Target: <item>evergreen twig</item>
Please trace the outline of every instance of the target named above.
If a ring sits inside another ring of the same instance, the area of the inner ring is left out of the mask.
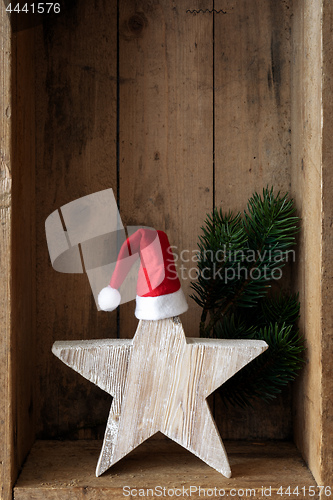
[[[253,338],[265,340],[270,348],[230,379],[220,390],[224,402],[241,405],[251,404],[253,398],[259,397],[267,401],[275,397],[288,382],[294,379],[302,364],[302,353],[304,348],[296,326],[299,315],[299,306],[298,295],[282,294],[278,296],[268,295],[272,282],[288,260],[288,256],[295,242],[295,237],[299,227],[299,219],[295,213],[294,203],[287,195],[274,194],[273,189],[264,188],[262,196],[255,192],[248,202],[247,209],[242,216],[238,212],[235,216],[230,212],[226,215],[220,210],[215,209],[211,214],[207,215],[198,244],[199,249],[198,280],[190,285],[195,293],[191,296],[202,308],[200,327],[200,336],[220,338]]]

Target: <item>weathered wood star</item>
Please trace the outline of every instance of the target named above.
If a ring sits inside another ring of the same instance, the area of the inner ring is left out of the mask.
[[[111,395],[113,399],[105,433],[104,440],[95,475],[100,475],[144,441],[159,431],[175,441],[227,477],[232,476],[226,452],[206,400],[209,395],[239,370],[268,348],[264,341],[248,340],[223,340],[186,338],[180,320],[176,318],[155,321],[140,320],[134,339],[128,340],[113,339],[64,342],[55,342],[52,349],[53,353],[66,364]]]

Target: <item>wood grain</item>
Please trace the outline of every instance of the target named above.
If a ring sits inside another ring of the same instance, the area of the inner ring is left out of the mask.
[[[36,132],[35,127],[35,40],[33,31],[26,30],[16,33],[12,46],[15,53],[15,76],[13,80],[13,102],[12,125],[14,133],[12,145],[13,151],[12,227],[11,249],[13,262],[11,287],[12,297],[11,315],[12,321],[11,343],[13,363],[12,369],[13,385],[15,389],[13,396],[14,468],[18,470],[28,454],[35,439],[35,365],[36,317],[36,280],[35,183],[35,162],[36,158],[35,145]]]
[[[194,16],[186,12],[187,8],[212,8],[212,1],[186,0],[178,4],[169,0],[135,1],[120,1],[119,40],[120,116],[120,209],[125,225],[144,225],[163,230],[167,233],[171,245],[176,247],[173,252],[178,255],[185,249],[184,259],[176,261],[185,295],[190,293],[189,285],[195,274],[196,262],[191,261],[192,251],[197,249],[197,237],[206,213],[212,209],[213,202],[212,133],[213,121],[212,16]],[[121,337],[132,337],[137,324],[133,303],[122,307],[120,311]],[[188,312],[181,317],[188,336],[198,335],[200,310],[190,298]]]
[[[191,498],[209,498],[199,494],[199,487],[207,489],[225,489],[225,497],[235,495],[235,490],[256,489],[255,498],[261,499],[265,498],[280,499],[277,491],[280,486],[287,488],[290,484],[292,492],[296,488],[315,486],[315,481],[306,467],[294,445],[290,443],[277,442],[263,443],[226,442],[226,447],[234,473],[234,478],[227,479],[203,463],[198,458],[169,440],[155,440],[151,438],[117,464],[109,472],[98,478],[94,474],[94,467],[100,450],[101,442],[83,440],[76,442],[41,441],[36,443],[18,481],[14,491],[14,500],[97,500],[123,497],[124,486],[137,489],[155,488],[159,485],[168,489],[197,487],[197,492],[193,490]],[[269,496],[262,496],[262,488],[272,488]],[[245,492],[233,497],[237,499],[250,497]],[[317,494],[311,497],[307,493],[303,499],[319,498]],[[150,493],[150,498],[157,498]]]
[[[100,437],[107,417],[104,394],[53,361],[50,348],[54,340],[116,336],[116,314],[97,313],[86,276],[71,276],[53,272],[47,254],[44,229],[45,218],[54,210],[74,199],[108,187],[119,188],[122,215],[126,225],[145,224],[165,229],[177,249],[195,249],[200,225],[215,201],[217,206],[241,210],[250,193],[268,183],[292,192],[303,220],[296,266],[288,283],[301,292],[302,316],[300,327],[307,340],[307,366],[295,389],[293,409],[295,416],[294,437],[318,480],[329,483],[332,477],[331,360],[331,222],[332,44],[331,40],[332,6],[328,0],[215,1],[215,9],[223,8],[228,14],[188,14],[185,9],[212,8],[212,3],[186,0],[181,6],[170,1],[119,1],[119,71],[117,75],[117,2],[80,0],[65,15],[18,35],[12,51],[9,21],[1,3],[0,103],[1,152],[0,197],[1,222],[0,345],[1,376],[0,392],[0,475],[6,480],[2,492],[6,500],[11,497],[10,485],[17,473],[14,457],[19,466],[34,437],[34,414],[39,437]],[[268,415],[259,407],[252,413],[229,413],[236,424],[225,429],[222,408],[215,406],[220,428],[230,436],[259,437],[289,436],[291,432],[289,395],[277,402],[276,415]],[[33,270],[34,266],[34,191],[33,182],[34,145],[36,145],[36,208],[37,300],[34,306]],[[11,207],[15,206],[13,248],[16,268],[12,296],[9,287]],[[120,336],[132,338],[136,322],[130,308],[121,312]],[[186,335],[196,335],[199,311],[193,306],[184,320]],[[117,96],[119,100],[119,187],[117,183]],[[11,314],[10,305],[14,295],[19,314]],[[12,164],[11,151],[14,147],[17,163]],[[35,307],[37,316],[36,333],[33,329]],[[36,340],[36,362],[31,354]],[[59,494],[43,486],[48,495]],[[20,80],[10,80],[15,73]]]
[[[155,321],[140,320],[133,340],[105,340],[66,342],[57,342],[53,345],[52,352],[67,365],[114,397],[106,428],[102,449],[95,473],[99,476],[135,448],[159,431],[193,453],[226,477],[230,477],[231,471],[224,447],[206,401],[209,395],[243,367],[268,348],[267,344],[259,340],[227,340],[186,338],[179,317]]]
[[[244,211],[248,198],[257,190],[261,193],[266,184],[284,192],[290,191],[291,161],[290,101],[291,41],[290,30],[292,13],[291,2],[262,0],[254,2],[243,0],[216,0],[214,4],[216,10],[223,9],[227,14],[214,14],[214,85],[215,117],[214,121],[215,141],[215,205],[223,210]],[[253,408],[247,408],[244,412],[238,408],[223,408],[218,395],[215,399],[215,408],[218,425],[222,434],[234,439],[247,438],[255,435],[272,439],[285,439],[291,436],[293,431],[290,399],[287,392],[268,405],[258,400]],[[283,289],[291,289],[290,268],[284,268]],[[225,420],[218,417],[226,413],[231,417]],[[263,428],[257,417],[260,413],[263,424]]]
[[[292,78],[292,120],[293,140],[292,157],[293,161],[292,178],[292,190],[302,221],[302,227],[299,237],[298,252],[293,279],[295,290],[300,292],[301,311],[300,328],[306,339],[306,364],[301,377],[296,383],[294,394],[294,412],[295,416],[294,439],[318,482],[322,480],[321,474],[323,465],[321,454],[323,438],[321,388],[323,367],[321,358],[323,345],[321,328],[322,314],[321,268],[322,236],[322,180],[321,167],[322,161],[321,96],[322,55],[321,24],[321,2],[315,1],[304,2],[296,1],[294,5],[293,35],[293,57],[294,63]]]
[[[117,76],[117,20],[116,3],[99,0],[94,7],[85,1],[58,19],[36,28],[36,92],[39,97],[36,104],[37,186],[37,333],[37,380],[36,395],[37,433],[40,438],[73,435],[77,437],[102,437],[105,417],[105,396],[77,377],[69,375],[61,366],[57,368],[50,354],[53,341],[59,339],[111,337],[116,335],[117,313],[97,313],[86,276],[57,273],[51,268],[45,245],[44,221],[51,212],[73,199],[110,186],[117,190],[116,148],[117,108],[117,78],[119,83],[119,178],[120,211],[125,225],[143,224],[165,229],[177,254],[184,250],[184,262],[177,260],[178,270],[185,292],[189,294],[189,283],[197,263],[191,260],[205,215],[213,206],[213,38],[213,18],[211,14],[195,15],[187,13],[187,9],[213,7],[203,2],[188,0],[179,7],[168,1],[142,2],[120,2],[119,7],[119,72]],[[279,429],[274,424],[257,425],[257,412],[249,412],[242,435],[248,435],[247,429],[257,429],[260,436],[266,426],[268,438],[291,435],[290,418],[276,418]],[[133,303],[121,306],[119,327],[122,338],[133,338],[136,326]],[[197,335],[200,310],[189,298],[190,311],[181,317],[188,337]],[[264,35],[256,32],[252,22],[251,33],[256,47],[268,57],[266,49],[260,49]],[[265,19],[271,22],[265,32],[279,28],[279,20],[270,19],[265,5]],[[215,36],[216,72],[220,63],[220,43]],[[223,429],[223,418],[219,425],[228,437],[235,437],[232,426]],[[77,406],[66,403],[68,394],[77,398]],[[223,24],[228,15],[219,15],[214,22]],[[276,407],[277,411],[285,413],[281,400]],[[88,398],[93,401],[92,410],[87,403]],[[234,172],[235,164],[225,168]],[[283,50],[289,50],[283,38]],[[271,113],[277,112],[273,102]],[[239,8],[249,9],[240,3]],[[278,41],[283,35],[278,31]],[[231,194],[227,201],[233,203]],[[246,200],[244,191],[242,203]]]
[[[117,125],[117,3],[100,0],[93,2],[85,1],[71,2],[66,12],[56,18],[45,20],[44,25],[36,28],[36,92],[39,97],[36,106],[37,177],[36,181],[37,213],[36,227],[37,238],[37,371],[36,394],[37,432],[40,437],[50,437],[71,435],[84,438],[101,437],[103,431],[101,425],[108,413],[104,409],[105,395],[92,385],[68,374],[68,370],[57,364],[51,352],[53,341],[61,339],[116,337],[117,331],[116,314],[98,313],[86,274],[65,274],[54,271],[49,259],[45,237],[45,220],[55,210],[65,204],[83,196],[112,187],[116,197],[117,189],[117,162],[116,153]],[[68,395],[75,396],[77,404],[69,404]]]
[[[292,387],[289,388],[276,398],[268,403],[261,400],[255,400],[251,402],[251,406],[245,408],[239,407],[226,406],[222,403],[218,393],[214,394],[214,414],[220,434],[236,440],[248,440],[255,439],[259,441],[264,441],[269,439],[278,440],[293,440]]]
[[[248,199],[254,191],[273,185],[276,190],[288,191],[290,187],[291,163],[290,107],[290,68],[291,46],[290,30],[292,13],[291,2],[283,0],[270,1],[260,0],[253,3],[246,0],[215,0],[215,9],[225,9],[226,15],[215,15],[214,24],[215,41],[214,78],[215,100],[215,204],[225,210],[242,211]]]
[[[2,498],[12,498],[12,486],[17,476],[18,470],[34,442],[33,388],[34,362],[33,354],[35,327],[35,251],[34,213],[35,207],[34,191],[35,143],[34,112],[34,38],[32,32],[23,32],[12,36],[7,14],[1,9],[2,29],[2,64],[1,71],[2,79],[1,104],[1,172],[0,176],[1,224],[1,305],[0,309],[1,339],[1,389],[4,391],[0,398],[2,407],[0,420],[2,452],[1,463],[3,472],[2,491]]]
[[[11,342],[11,296],[10,289],[12,264],[11,253],[12,183],[11,148],[12,133],[11,126],[11,96],[12,70],[11,35],[9,22],[3,1],[0,5],[0,76],[0,132],[1,136],[0,153],[0,279],[0,410],[0,496],[1,500],[9,500],[11,496],[11,489],[15,473],[11,468],[13,451],[12,430],[13,421],[12,408],[12,391],[10,346]]]
[[[333,410],[332,396],[333,392],[333,369],[331,360],[333,359],[333,348],[331,340],[331,336],[333,329],[332,313],[333,307],[333,292],[332,287],[333,271],[332,260],[333,250],[332,227],[333,201],[332,197],[333,187],[332,165],[333,161],[332,136],[333,132],[333,54],[332,33],[333,11],[332,3],[328,1],[323,1],[323,36],[323,63],[322,100],[323,120],[322,169],[322,215],[323,219],[322,230],[323,251],[322,256],[322,362],[322,442],[321,461],[322,465],[321,480],[324,484],[333,484],[333,448],[332,444],[333,426],[332,414]]]

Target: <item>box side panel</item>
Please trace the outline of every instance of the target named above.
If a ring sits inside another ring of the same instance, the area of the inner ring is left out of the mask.
[[[11,417],[12,403],[11,362],[10,356],[11,336],[11,299],[10,280],[12,263],[11,256],[11,227],[12,205],[12,177],[11,154],[11,141],[12,135],[11,124],[12,102],[11,104],[12,91],[11,86],[12,82],[11,31],[8,16],[5,10],[4,2],[1,2],[0,7],[0,95],[0,203],[0,312],[0,444],[0,499],[5,500],[11,499],[11,489],[13,478],[13,471],[11,470],[13,449]]]
[[[323,240],[322,261],[322,448],[321,461],[322,467],[321,478],[322,484],[328,485],[333,483],[333,420],[332,416],[333,412],[332,396],[333,392],[333,345],[332,341],[333,323],[333,266],[332,262],[333,248],[333,149],[332,145],[333,131],[333,41],[332,37],[333,21],[333,7],[331,1],[323,1],[323,8],[323,123],[322,194]]]
[[[311,0],[305,2],[296,0],[294,4],[293,31],[292,115],[292,191],[302,218],[302,227],[299,237],[299,250],[293,282],[296,290],[300,292],[301,312],[300,329],[305,338],[306,346],[306,363],[301,376],[296,385],[294,393],[294,438],[317,481],[321,480],[321,468],[320,453],[322,436],[321,415],[321,372],[322,368],[321,305],[321,254],[322,250],[321,205],[321,151],[322,139],[321,106],[321,1]]]
[[[12,254],[13,258],[12,275],[12,337],[11,342],[13,362],[12,368],[15,399],[13,405],[13,415],[15,462],[19,468],[30,450],[35,438],[34,420],[35,408],[34,394],[35,378],[35,311],[36,307],[35,294],[36,273],[35,256],[35,94],[34,41],[34,29],[18,31],[13,39],[13,49],[15,53],[15,77],[13,83],[13,172],[12,207],[13,211],[12,220]]]

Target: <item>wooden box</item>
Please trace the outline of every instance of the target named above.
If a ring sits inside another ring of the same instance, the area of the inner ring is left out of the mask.
[[[235,483],[239,488],[254,484],[259,496],[262,486],[272,486],[277,499],[278,485],[303,487],[306,498],[311,484],[331,486],[333,462],[332,375],[332,267],[330,251],[333,247],[332,227],[333,38],[333,6],[329,0],[186,0],[177,2],[169,0],[60,1],[61,14],[33,17],[13,28],[5,8],[8,2],[1,2],[0,108],[1,112],[0,233],[0,474],[1,498],[89,498],[122,497],[121,486],[135,476],[149,486],[168,473],[170,482],[193,475],[193,485],[212,472],[163,441],[151,443],[160,470],[153,472],[155,462],[149,461],[149,449],[126,459],[113,475],[93,480],[96,441],[102,437],[110,403],[109,397],[64,366],[50,352],[55,340],[133,336],[136,324],[131,302],[112,314],[97,312],[86,274],[61,274],[53,270],[48,256],[44,223],[50,213],[77,198],[112,187],[118,202],[124,225],[145,225],[165,230],[176,249],[193,251],[205,216],[214,206],[241,211],[250,195],[268,185],[293,195],[302,221],[297,257],[285,278],[285,286],[300,291],[301,309],[300,329],[306,340],[306,365],[292,391],[287,391],[270,406],[259,404],[248,410],[222,408],[217,397],[211,401],[222,437],[237,441],[226,447],[235,458]],[[187,336],[197,336],[200,311],[190,299],[190,310],[182,317]],[[194,262],[188,261],[182,276],[187,295]],[[171,469],[168,453],[177,466]],[[251,466],[252,453],[255,457],[255,472]],[[301,455],[309,468],[302,466]]]

